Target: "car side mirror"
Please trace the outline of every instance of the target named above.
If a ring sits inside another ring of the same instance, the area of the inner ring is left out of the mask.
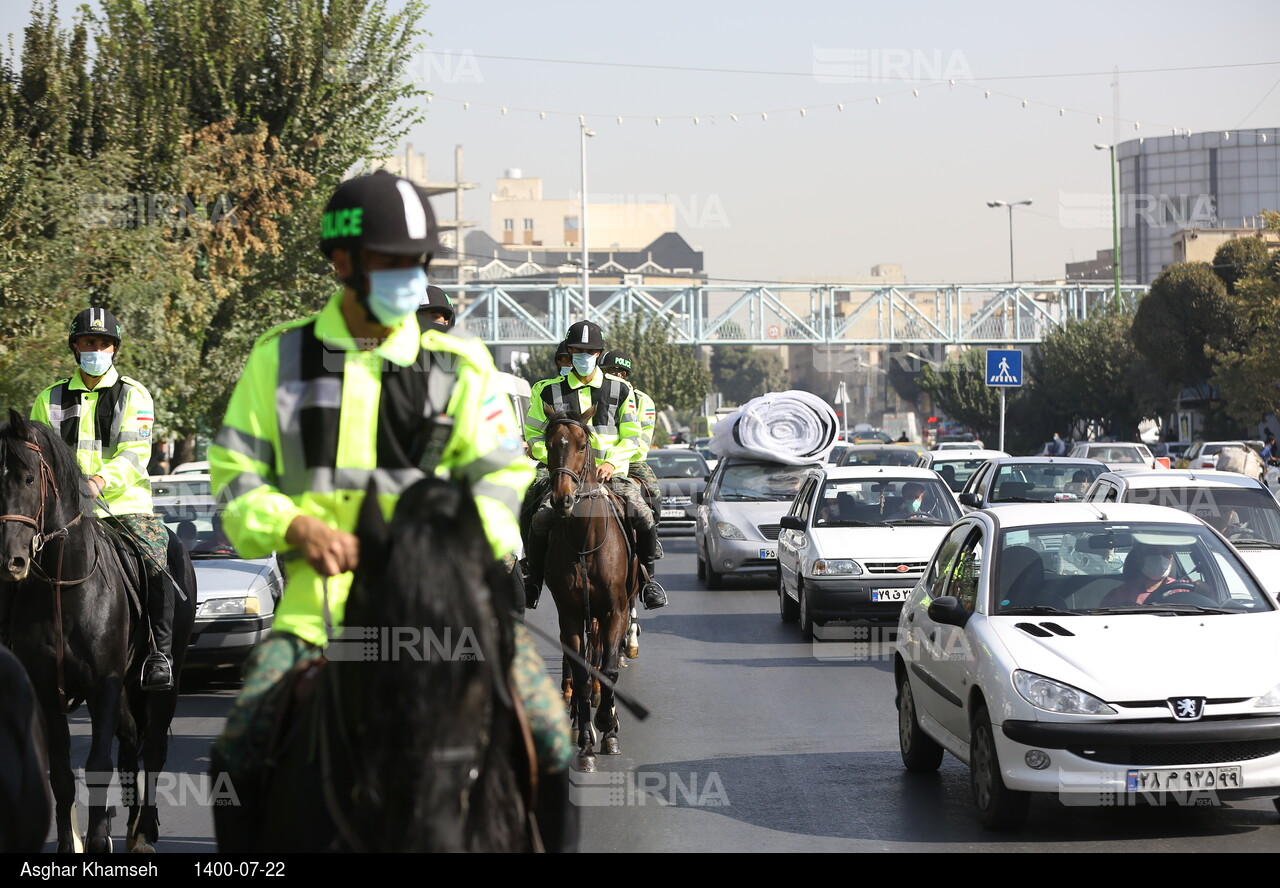
[[[971,614],[962,606],[958,598],[954,596],[943,596],[932,601],[927,608],[927,615],[934,623],[959,627],[964,627]]]
[[[975,508],[981,508],[983,504],[983,499],[981,494],[971,493],[961,493],[958,498],[959,504]]]
[[[800,531],[805,531],[805,523],[803,519],[798,516],[792,515],[785,515],[780,520],[780,524],[782,528]]]

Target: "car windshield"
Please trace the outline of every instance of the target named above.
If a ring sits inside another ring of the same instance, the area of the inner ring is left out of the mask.
[[[661,450],[648,453],[646,461],[658,478],[702,478],[709,474],[706,463],[698,453],[686,450]]]
[[[210,499],[204,501],[179,504],[161,504],[156,506],[155,513],[164,523],[168,529],[172,530],[187,549],[193,560],[208,558],[237,558],[241,557],[222,529],[222,508]]]
[[[841,457],[840,466],[915,466],[920,454],[913,448],[894,444],[881,446],[877,445],[865,446],[855,445],[848,448]]]
[[[831,479],[824,484],[814,520],[815,526],[859,526],[893,524],[950,524],[961,517],[954,499],[941,480],[882,477],[871,479]]]
[[[1260,488],[1160,487],[1156,488],[1132,488],[1125,493],[1123,501],[1166,506],[1194,515],[1217,529],[1237,546],[1280,548],[1280,506],[1269,492]]]
[[[993,503],[1024,502],[1054,502],[1080,499],[1096,477],[1107,469],[1099,464],[1048,463],[1007,464],[1001,467],[988,501]]]
[[[728,466],[724,471],[719,482],[718,498],[727,501],[791,501],[802,483],[805,467],[768,463],[739,463]]]
[[[209,497],[211,493],[210,481],[206,478],[193,477],[184,479],[178,478],[172,478],[157,480],[152,480],[150,484],[153,497]]]
[[[1131,463],[1138,464],[1150,461],[1150,457],[1145,456],[1137,447],[1130,447],[1114,445],[1103,447],[1089,448],[1085,456],[1110,463]]]
[[[1178,614],[1240,614],[1273,610],[1273,604],[1243,566],[1238,554],[1205,526],[1150,523],[1095,522],[1006,529],[998,537],[996,568],[991,587],[990,614],[1147,614],[1155,612]]]
[[[984,458],[938,459],[934,458],[932,467],[943,479],[951,489],[956,492],[962,491],[969,478],[988,460]]]

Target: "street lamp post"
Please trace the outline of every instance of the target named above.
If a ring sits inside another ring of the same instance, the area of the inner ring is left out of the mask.
[[[1014,273],[1013,235],[1012,216],[1012,209],[1016,206],[1028,206],[1032,204],[1032,199],[1012,202],[998,200],[988,201],[987,205],[992,208],[1007,207],[1009,212],[1009,233],[1010,255],[1010,279],[1011,283],[1016,281]]]
[[[582,263],[582,278],[583,320],[589,320],[590,304],[590,292],[588,247],[587,232],[587,183],[586,160],[586,141],[588,137],[594,137],[596,133],[586,127],[584,118],[580,117],[581,159],[581,202],[579,227],[580,231]]]
[[[1114,287],[1114,300],[1117,312],[1121,309],[1122,302],[1121,291],[1121,264],[1118,207],[1118,182],[1115,146],[1101,143],[1097,143],[1094,147],[1098,150],[1108,150],[1110,155],[1112,195],[1113,261]]]

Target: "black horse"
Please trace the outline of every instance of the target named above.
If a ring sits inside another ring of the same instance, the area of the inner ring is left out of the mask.
[[[528,815],[532,748],[508,683],[513,650],[512,581],[495,561],[470,491],[431,477],[411,486],[401,497],[388,526],[372,492],[366,495],[359,520],[360,562],[346,606],[343,635],[332,641],[312,691],[288,730],[272,731],[287,740],[274,746],[261,811],[248,813],[237,807],[215,809],[215,818],[248,816],[256,826],[236,831],[256,833],[259,851],[521,851],[536,848]]]
[[[28,421],[11,409],[9,422],[0,425],[0,580],[7,583],[8,624],[14,652],[30,676],[43,715],[48,744],[49,774],[56,803],[57,851],[73,851],[81,847],[74,815],[75,780],[70,761],[70,733],[65,715],[86,702],[92,721],[92,741],[84,772],[90,807],[84,847],[92,851],[111,851],[111,808],[106,804],[112,778],[111,747],[114,736],[120,740],[118,763],[122,799],[129,809],[127,845],[131,850],[154,850],[159,827],[153,786],[166,761],[169,726],[177,703],[176,687],[194,618],[195,576],[184,549],[170,533],[169,554],[171,570],[181,587],[176,594],[173,641],[175,689],[162,692],[143,692],[139,679],[148,648],[149,627],[138,603],[146,600],[143,564],[92,512],[92,504],[74,453],[45,425]],[[150,777],[145,787],[137,785],[140,761]]]
[[[5,701],[0,716],[0,853],[33,853],[41,850],[46,836],[52,806],[48,780],[48,763],[43,730],[34,690],[24,668],[7,647],[0,645],[0,700]]]

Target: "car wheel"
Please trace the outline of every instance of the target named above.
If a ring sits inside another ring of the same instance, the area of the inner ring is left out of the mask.
[[[936,771],[940,766],[944,751],[942,747],[922,730],[918,721],[910,681],[904,672],[899,684],[898,700],[900,753],[904,765],[908,771],[915,772]]]
[[[797,590],[798,594],[798,602],[797,606],[798,616],[802,638],[807,641],[813,639],[814,624],[812,616],[810,612],[806,594],[802,585],[798,584]]]
[[[779,571],[778,586],[778,590],[781,620],[784,623],[794,623],[798,621],[800,615],[799,610],[799,603],[793,600],[787,595],[781,573]]]
[[[706,588],[710,590],[718,590],[723,588],[724,575],[716,571],[712,565],[711,561],[708,559],[705,564],[705,577],[703,578]]]
[[[706,575],[706,563],[703,559],[700,550],[696,556],[696,576],[698,580],[704,580]]]
[[[989,715],[985,706],[980,706],[972,719],[970,762],[972,795],[979,822],[988,830],[1011,830],[1021,825],[1025,820],[1031,796],[1027,793],[1008,789],[1003,780]]]

